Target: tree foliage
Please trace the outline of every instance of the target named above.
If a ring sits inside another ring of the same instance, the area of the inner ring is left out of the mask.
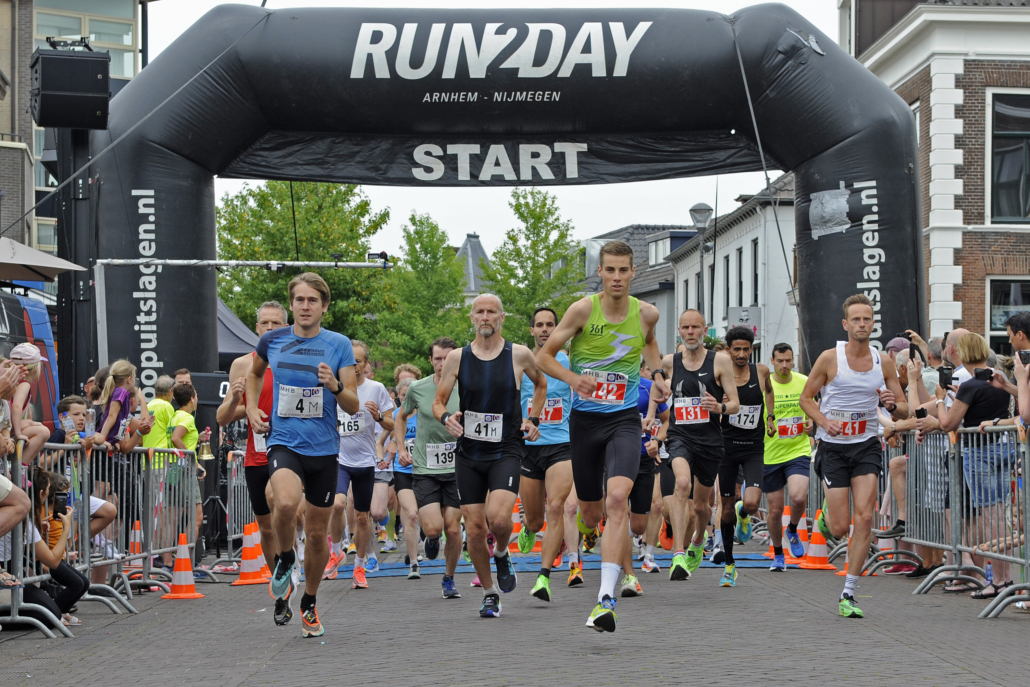
[[[428,358],[428,347],[432,341],[442,336],[449,336],[462,345],[469,337],[470,325],[463,295],[463,271],[454,251],[447,244],[447,235],[429,216],[412,213],[408,225],[402,227],[404,242],[403,253],[398,265],[388,275],[385,286],[385,306],[379,317],[380,328],[378,345],[372,355],[384,363],[383,380],[393,382],[393,368],[400,363],[416,364],[426,374],[433,373]]]
[[[534,342],[529,333],[529,322],[534,309],[543,306],[552,307],[561,316],[572,302],[579,298],[582,290],[583,266],[583,253],[579,243],[572,239],[573,228],[570,222],[561,218],[553,194],[534,188],[515,188],[509,204],[521,226],[508,230],[503,243],[494,253],[489,265],[484,264],[483,281],[502,299],[506,314],[503,332],[506,339],[531,346]]]
[[[333,261],[332,253],[342,254],[340,261],[365,261],[371,237],[383,227],[389,218],[388,210],[374,212],[368,200],[357,186],[320,183],[294,183],[292,200],[289,182],[269,181],[254,187],[248,186],[235,195],[226,195],[217,213],[219,258],[225,260],[284,260]],[[353,338],[373,341],[378,329],[377,320],[369,315],[382,311],[384,270],[364,269],[318,269],[330,288],[332,300],[323,325]],[[288,307],[287,282],[301,270],[293,269],[275,272],[261,268],[235,268],[220,272],[218,279],[219,296],[242,321],[252,327],[256,321],[256,308],[265,301],[276,300]],[[293,207],[296,213],[296,238],[294,233]]]

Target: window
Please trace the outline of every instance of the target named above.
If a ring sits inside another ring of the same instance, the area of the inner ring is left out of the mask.
[[[744,306],[744,288],[743,265],[743,248],[738,248],[736,252],[737,293],[737,302],[738,306]]]
[[[57,252],[57,243],[56,220],[48,218],[38,217],[35,222],[36,232],[34,241],[35,247],[39,250],[55,256]]]
[[[728,309],[730,301],[730,258],[727,254],[724,258],[724,291],[723,316],[724,318],[728,317]]]
[[[714,319],[714,293],[715,271],[714,257],[713,260],[713,264],[709,266],[708,277],[708,304],[712,306],[709,309],[710,318],[706,316],[706,322],[709,323]]]
[[[703,314],[704,312],[703,305],[701,301],[703,293],[703,287],[701,275],[701,271],[695,274],[695,309]]]
[[[83,36],[88,36],[95,51],[111,54],[110,77],[129,79],[135,76],[137,59],[135,25],[134,21],[116,21],[113,16],[101,17],[64,10],[73,8],[75,3],[50,2],[45,4],[54,6],[57,11],[37,9],[35,15],[35,25],[34,39],[35,47],[49,49],[45,39],[51,37],[69,40],[76,40]],[[111,12],[118,16],[134,19],[134,3],[109,2],[101,3],[100,10]]]
[[[58,186],[57,180],[42,165],[41,158],[45,143],[45,129],[34,127],[33,136],[34,134],[33,148],[34,160],[34,186],[40,189],[51,188]]]
[[[649,267],[652,266],[660,265],[670,252],[670,239],[666,238],[660,240],[649,242],[648,247]]]
[[[683,280],[683,293],[684,299],[683,301],[685,310],[690,308],[689,291],[689,280]]]
[[[916,136],[917,150],[919,145],[920,133],[920,103],[917,99],[917,101],[911,104],[910,106],[914,115]]]
[[[752,276],[752,300],[751,304],[755,306],[759,305],[759,255],[758,246],[759,242],[757,238],[752,240],[751,248]]]
[[[995,279],[991,277],[988,282],[989,295],[990,299],[989,326],[990,333],[989,342],[992,349],[999,354],[1012,355],[1012,350],[1008,340],[1007,332],[1004,323],[1007,318],[1018,311],[1030,311],[1030,280]]]
[[[1005,223],[1030,222],[1030,95],[1010,94],[995,94],[993,98],[992,127],[991,203],[992,221]]]

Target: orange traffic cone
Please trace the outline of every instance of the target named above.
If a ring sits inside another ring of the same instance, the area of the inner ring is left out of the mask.
[[[263,552],[261,535],[258,524],[255,521],[252,525],[252,531],[256,547],[256,554],[258,562],[261,564],[261,568],[260,573],[266,580],[270,579],[272,575],[267,565]]]
[[[829,563],[827,545],[826,541],[817,525],[813,528],[811,537],[805,558],[799,565],[800,568],[810,570],[836,570],[836,566]]]
[[[238,586],[268,583],[269,578],[261,575],[261,567],[257,558],[257,548],[254,541],[255,523],[245,525],[244,530],[241,572],[239,578],[230,586]]]
[[[163,599],[193,599],[201,598],[205,596],[196,592],[193,575],[191,558],[185,533],[180,533],[177,548],[172,577],[171,592],[162,596]]]
[[[786,531],[790,521],[790,509],[789,505],[785,505],[781,518],[781,545],[786,536]],[[774,547],[770,536],[770,543],[768,552],[763,554],[763,557],[771,559],[775,557]],[[790,555],[785,553],[785,562],[796,564],[800,561],[793,559]]]
[[[129,545],[129,557],[142,554],[142,541],[141,524],[139,520],[136,520],[130,534]],[[126,569],[138,569],[142,568],[142,559],[138,559],[128,562],[125,566]]]

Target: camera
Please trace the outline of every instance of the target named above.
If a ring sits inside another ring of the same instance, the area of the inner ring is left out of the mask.
[[[974,378],[978,380],[983,381],[989,382],[993,379],[994,373],[993,369],[987,368],[981,368],[974,371]]]
[[[915,411],[915,417],[918,419],[927,417],[927,410],[924,408],[917,408]]]
[[[911,335],[910,335],[906,332],[902,332],[900,333],[896,333],[895,336],[897,338],[902,338],[906,340],[911,341]]]
[[[1030,350],[1021,350],[1017,352],[1023,365],[1030,365]]]
[[[952,385],[953,379],[953,374],[952,369],[943,366],[938,369],[940,386],[947,390]]]

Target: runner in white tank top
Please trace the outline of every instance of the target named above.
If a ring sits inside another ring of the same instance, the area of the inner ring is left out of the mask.
[[[883,469],[882,447],[878,435],[877,407],[881,403],[895,420],[908,417],[908,409],[892,359],[882,356],[868,343],[875,323],[871,300],[860,294],[848,298],[844,303],[844,327],[849,339],[820,354],[812,369],[800,399],[801,408],[819,425],[815,468],[825,487],[826,497],[817,525],[824,536],[830,539],[844,537],[852,523],[845,588],[839,600],[839,614],[844,617],[860,618],[864,615],[855,603],[855,587],[868,553],[872,532],[872,519],[878,494],[878,478]],[[822,402],[816,403],[815,396],[820,394]]]

